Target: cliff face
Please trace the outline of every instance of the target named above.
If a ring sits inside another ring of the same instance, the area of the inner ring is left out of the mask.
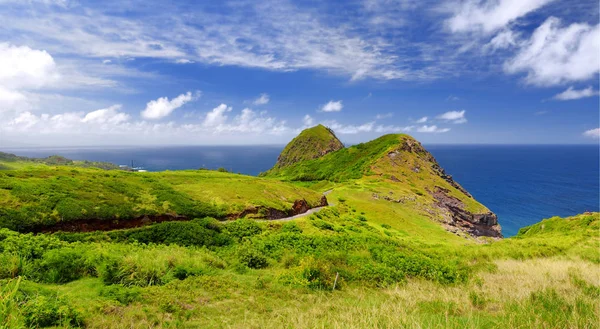
[[[449,231],[457,234],[463,232],[475,237],[484,236],[502,238],[501,229],[496,215],[480,203],[448,174],[444,170],[435,159],[418,141],[407,135],[399,135],[399,144],[388,150],[387,154],[377,159],[372,167],[372,171],[382,176],[387,177],[396,184],[411,186],[410,191],[404,198],[411,200],[422,199],[422,202],[406,203],[407,206],[412,206],[425,211],[433,219],[439,221]]]
[[[275,166],[277,168],[288,166],[303,161],[318,158],[330,153],[344,148],[344,146],[331,130],[322,125],[319,125],[303,131],[289,143],[286,146],[280,155]]]

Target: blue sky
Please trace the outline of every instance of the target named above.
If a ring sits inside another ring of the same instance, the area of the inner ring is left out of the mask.
[[[285,144],[302,129],[320,123],[332,127],[345,143],[363,142],[387,133],[408,133],[425,143],[599,143],[599,110],[600,33],[598,1],[534,0],[459,0],[437,1],[395,0],[313,1],[179,1],[167,4],[157,1],[0,0],[0,119],[0,147],[37,146],[196,144]]]

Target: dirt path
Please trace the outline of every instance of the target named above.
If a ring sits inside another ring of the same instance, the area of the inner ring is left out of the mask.
[[[277,219],[275,221],[285,221],[292,220],[300,218],[311,215],[312,214],[318,212],[324,208],[334,205],[333,203],[329,203],[329,201],[328,200],[329,205],[325,206],[317,207],[310,209],[304,213],[289,217]],[[323,195],[326,196],[331,193],[334,189],[331,189],[324,192]],[[270,221],[274,221],[275,220],[268,220]]]

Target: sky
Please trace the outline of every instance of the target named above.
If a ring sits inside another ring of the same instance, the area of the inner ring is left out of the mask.
[[[0,0],[0,147],[139,145],[212,145],[285,144],[303,129],[320,123],[332,128],[344,143],[351,144],[367,141],[387,133],[408,133],[424,143],[483,144],[571,144],[598,143],[600,137],[599,110],[600,38],[598,0],[443,0],[249,1],[170,1]]]

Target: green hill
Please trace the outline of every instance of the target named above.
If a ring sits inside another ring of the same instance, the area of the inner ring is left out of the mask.
[[[495,214],[478,202],[443,170],[432,155],[424,149],[420,143],[410,136],[402,134],[390,134],[378,138],[372,141],[331,152],[322,156],[295,162],[284,167],[275,166],[264,175],[287,181],[321,181],[325,180],[341,183],[352,181],[359,183],[377,186],[371,195],[371,199],[400,203],[412,214],[421,214],[441,223],[449,230],[456,233],[465,232],[473,236],[484,236],[501,237],[501,230]]]
[[[341,142],[330,129],[322,125],[319,125],[314,127],[304,130],[288,144],[286,146],[280,155],[275,165],[276,168],[282,168],[306,160],[318,158],[327,154],[345,148]]]
[[[51,166],[36,162],[0,162],[1,165],[17,167],[17,170],[0,170],[0,226],[20,231],[32,231],[61,229],[70,231],[119,228],[138,226],[143,222],[190,219],[208,216],[221,219],[234,218],[242,216],[257,218],[282,218],[324,204],[322,193],[280,181],[236,174],[205,170],[171,171],[142,173],[71,166]],[[297,210],[298,203],[305,203],[304,209]]]

